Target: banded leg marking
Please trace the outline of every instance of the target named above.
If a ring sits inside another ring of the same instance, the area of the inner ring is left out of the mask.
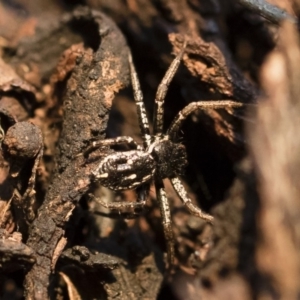
[[[117,210],[121,211],[123,209],[143,209],[146,203],[146,199],[140,199],[136,202],[129,202],[125,201],[119,202],[114,202],[108,203],[104,201],[100,198],[93,196],[95,195],[90,194],[89,196],[94,199],[104,207],[113,210]]]
[[[242,103],[229,100],[224,100],[216,101],[213,100],[209,101],[203,101],[193,102],[189,104],[179,112],[172,122],[168,130],[167,129],[167,134],[170,135],[172,141],[176,138],[177,131],[178,132],[186,118],[192,113],[197,110],[219,109],[233,108],[237,108],[245,106],[246,105]]]
[[[161,215],[163,222],[164,235],[166,240],[167,250],[167,254],[168,266],[171,267],[174,263],[175,256],[174,243],[174,238],[171,219],[170,209],[168,201],[165,190],[164,189],[163,184],[160,180],[156,180],[155,182],[155,186],[160,207]]]
[[[154,129],[154,134],[161,134],[163,130],[163,121],[164,107],[164,103],[165,97],[169,87],[170,83],[174,77],[175,74],[178,69],[186,47],[186,42],[184,42],[183,46],[179,54],[175,57],[163,78],[157,90],[156,96],[155,98],[154,115],[153,119]]]
[[[205,213],[199,208],[193,204],[186,191],[184,187],[178,178],[172,178],[171,181],[172,185],[174,189],[182,200],[184,204],[190,212],[192,214],[196,216],[201,218],[206,221],[212,223],[214,218],[210,215]]]
[[[137,108],[137,112],[139,120],[139,124],[141,132],[144,142],[144,146],[147,147],[150,145],[151,141],[151,137],[149,128],[149,124],[143,100],[143,95],[141,90],[139,81],[136,70],[135,69],[130,51],[128,57],[130,68],[131,76],[131,80],[133,89],[134,97],[136,104]]]
[[[126,136],[122,136],[114,138],[95,141],[84,151],[84,154],[87,154],[94,150],[99,148],[101,147],[105,147],[123,144],[127,144],[133,146],[135,149],[140,150],[142,151],[143,149],[141,146],[136,143],[132,137]]]

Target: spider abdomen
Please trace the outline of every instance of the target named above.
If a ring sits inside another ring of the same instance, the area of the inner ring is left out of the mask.
[[[135,188],[150,180],[153,176],[155,171],[155,162],[153,158],[146,152],[138,150],[133,150],[129,151],[121,152],[116,152],[105,157],[100,163],[97,168],[93,173],[94,179],[102,185],[110,189],[115,190],[122,190]]]

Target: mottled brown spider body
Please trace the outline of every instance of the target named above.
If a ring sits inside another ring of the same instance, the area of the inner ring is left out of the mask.
[[[182,175],[187,164],[187,157],[184,145],[169,141],[167,135],[154,141],[145,151],[139,150],[133,150],[113,153],[101,160],[96,170],[93,171],[94,180],[98,182],[102,185],[113,190],[117,191],[136,188],[152,180],[154,175],[161,179]]]
[[[118,152],[107,156],[101,161],[97,169],[93,172],[94,180],[99,182],[102,185],[113,190],[117,191],[136,188],[142,184],[150,181],[153,177],[155,170],[156,165],[155,161],[149,153],[143,151],[137,150],[132,150],[130,151]]]
[[[169,267],[174,261],[174,243],[170,210],[168,200],[164,188],[163,179],[168,178],[176,192],[183,202],[186,207],[192,214],[209,222],[213,220],[212,216],[201,211],[201,209],[194,205],[189,197],[178,176],[183,175],[185,167],[187,164],[187,157],[185,147],[179,142],[177,137],[182,124],[187,117],[196,110],[217,109],[222,109],[230,107],[241,107],[243,104],[232,101],[201,101],[191,103],[178,113],[166,133],[163,133],[164,100],[168,87],[178,68],[185,49],[185,44],[182,50],[173,61],[158,88],[155,100],[153,127],[153,134],[150,131],[138,78],[133,64],[131,55],[129,55],[129,62],[131,73],[131,77],[137,111],[143,142],[143,146],[138,145],[131,137],[123,136],[113,139],[108,139],[95,144],[91,147],[110,146],[121,144],[131,145],[135,150],[116,152],[105,157],[99,164],[96,170],[93,171],[93,177],[95,181],[113,190],[119,190],[139,188],[138,197],[137,202],[117,202],[107,203],[99,199],[97,199],[102,205],[108,208],[118,210],[126,208],[143,208],[146,202],[147,191],[145,194],[145,189],[149,189],[150,182],[154,181],[157,197],[160,207],[167,247]]]

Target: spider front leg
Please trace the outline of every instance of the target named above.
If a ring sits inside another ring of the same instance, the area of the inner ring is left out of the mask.
[[[120,136],[122,137],[118,137],[114,138],[95,141],[86,149],[85,150],[83,154],[86,155],[95,150],[101,147],[106,147],[118,145],[123,144],[127,144],[133,147],[138,150],[142,150],[142,147],[135,142],[132,137],[126,136]]]
[[[212,223],[214,218],[210,215],[205,213],[199,208],[193,204],[179,178],[172,178],[171,181],[172,185],[174,189],[177,193],[184,204],[190,212],[192,214],[195,216],[199,217],[208,222]]]
[[[135,69],[132,58],[130,51],[128,56],[130,69],[132,85],[133,89],[134,97],[137,108],[137,112],[139,121],[139,124],[143,140],[144,140],[144,147],[146,148],[150,146],[151,142],[151,137],[149,128],[149,124],[146,112],[145,106],[143,100],[143,96],[140,85],[136,70]]]
[[[179,54],[175,57],[159,85],[156,95],[155,100],[154,112],[153,121],[154,127],[153,132],[154,130],[154,135],[161,135],[163,131],[163,124],[164,106],[164,102],[166,94],[168,90],[168,88],[180,64],[186,45],[186,40],[183,45],[182,49]]]
[[[155,189],[156,187],[157,198],[159,202],[160,207],[161,215],[163,222],[164,235],[166,240],[167,250],[167,254],[168,266],[170,267],[174,265],[175,254],[174,245],[174,238],[171,219],[170,209],[168,201],[165,190],[163,184],[160,180],[155,180]]]
[[[167,131],[167,135],[169,135],[172,141],[176,139],[176,135],[181,127],[183,123],[190,114],[197,110],[219,109],[234,108],[239,108],[244,106],[246,105],[242,103],[229,100],[212,100],[210,101],[203,101],[193,102],[189,104],[180,111],[174,119],[171,124],[168,130]]]

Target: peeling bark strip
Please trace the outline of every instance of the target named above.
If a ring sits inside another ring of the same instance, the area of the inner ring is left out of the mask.
[[[236,99],[244,103],[252,103],[257,99],[259,92],[257,88],[248,80],[245,77],[233,61],[231,55],[226,55],[228,52],[219,47],[215,43],[209,42],[205,42],[200,36],[198,37],[189,38],[186,51],[185,50],[186,56],[183,57],[184,63],[192,75],[199,78],[199,82],[206,83],[217,93],[224,95],[225,98],[231,98]],[[182,36],[179,34],[170,34],[169,37],[170,42],[178,49],[180,49],[182,42]]]
[[[25,286],[27,299],[48,299],[49,278],[51,271],[51,264],[54,254],[58,255],[56,247],[64,237],[65,226],[76,204],[88,189],[90,184],[90,171],[97,165],[97,160],[88,164],[84,164],[84,158],[78,155],[95,138],[104,138],[104,134],[108,117],[109,110],[114,96],[119,90],[127,85],[129,80],[127,57],[128,51],[124,37],[112,21],[101,13],[85,8],[79,8],[65,18],[82,27],[84,32],[85,25],[88,31],[86,35],[95,37],[93,44],[85,45],[93,48],[82,49],[81,55],[77,57],[76,64],[67,83],[67,90],[63,100],[64,110],[64,118],[61,136],[58,144],[59,152],[57,157],[58,167],[53,177],[53,181],[48,191],[44,202],[39,211],[36,219],[32,225],[27,245],[33,249],[37,249],[36,256],[37,262],[27,275]],[[95,41],[100,41],[96,46]],[[95,30],[94,34],[90,30]]]

